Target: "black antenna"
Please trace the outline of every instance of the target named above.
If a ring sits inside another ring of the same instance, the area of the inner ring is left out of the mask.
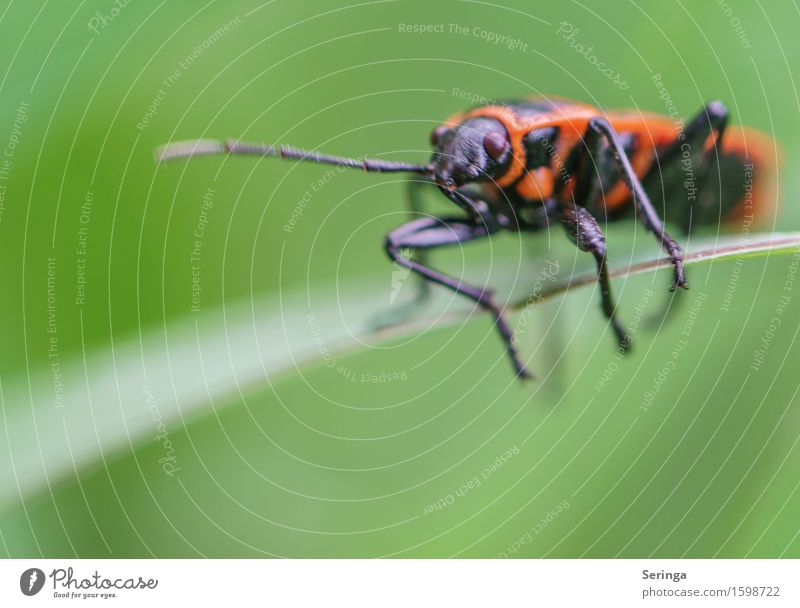
[[[419,165],[395,161],[369,159],[365,158],[361,160],[324,154],[285,146],[277,146],[234,140],[215,140],[199,139],[170,143],[156,149],[156,162],[161,162],[198,156],[226,154],[249,155],[293,159],[324,164],[330,164],[364,170],[368,172],[408,172],[430,174],[434,171],[431,165]]]

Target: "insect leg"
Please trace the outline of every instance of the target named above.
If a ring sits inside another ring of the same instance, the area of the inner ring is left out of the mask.
[[[590,120],[584,140],[591,150],[593,141],[599,137],[603,137],[611,147],[622,176],[631,192],[637,214],[645,228],[655,235],[661,246],[671,259],[674,269],[673,291],[676,287],[687,288],[683,265],[684,252],[678,243],[667,233],[661,220],[652,205],[639,179],[633,169],[616,132],[611,124],[605,118],[597,117]]]
[[[619,167],[615,160],[615,152],[605,145],[605,140],[595,134],[587,137],[576,145],[569,156],[566,164],[567,174],[570,178],[575,180],[575,186],[572,192],[572,201],[590,211],[595,217],[600,218],[606,214],[607,210],[604,200],[604,195],[610,191],[619,180]],[[632,139],[627,133],[619,136],[626,154],[632,145]],[[559,196],[568,182],[561,181],[558,190]]]
[[[681,155],[685,144],[689,145],[697,157],[706,156],[705,143],[710,135],[715,134],[714,144],[718,149],[721,145],[729,114],[727,109],[720,101],[711,101],[686,125],[682,132],[659,156],[659,163],[667,163],[674,160]]]
[[[412,221],[425,214],[423,194],[424,189],[433,183],[429,180],[416,176],[410,176],[406,183],[406,193],[408,206],[412,216]],[[430,282],[418,276],[417,279],[417,291],[414,300],[415,305],[421,304],[428,300],[430,296]],[[417,260],[424,265],[427,265],[429,256],[426,249],[420,249]]]
[[[567,161],[566,167],[569,175],[575,180],[575,186],[572,192],[572,201],[566,200],[562,203],[558,211],[561,222],[573,242],[583,251],[592,253],[596,260],[601,297],[601,309],[611,324],[621,348],[627,352],[631,341],[621,323],[616,316],[616,306],[612,295],[606,260],[605,237],[596,219],[587,208],[597,197],[602,198],[603,184],[613,178],[618,171],[616,167],[603,162],[606,152],[603,139],[595,135],[584,139],[575,146]],[[602,204],[594,207],[605,209]],[[559,184],[562,188],[567,184]]]
[[[731,187],[718,177],[721,168],[720,161],[723,155],[722,143],[728,119],[728,112],[724,105],[717,101],[712,101],[705,106],[685,127],[672,143],[659,152],[657,161],[643,180],[643,184],[653,203],[664,210],[665,218],[681,227],[683,233],[690,233],[694,225],[707,224],[718,224],[725,211],[721,201],[721,191]]]
[[[411,299],[398,303],[393,302],[397,295],[397,291],[393,291],[390,301],[391,307],[375,315],[370,321],[370,325],[373,330],[379,330],[394,326],[407,320],[424,308],[431,296],[431,282],[415,274],[413,287],[415,291]],[[425,201],[424,196],[426,188],[435,188],[435,183],[430,179],[424,176],[409,176],[405,183],[406,193],[406,201],[410,214],[410,222],[426,217],[430,218],[433,215],[425,210]],[[429,257],[427,249],[420,249],[415,254],[416,260],[424,266],[429,266]]]
[[[495,230],[473,218],[451,218],[423,218],[404,225],[390,233],[385,239],[385,248],[390,258],[395,262],[411,270],[426,280],[445,287],[472,300],[492,314],[496,326],[502,338],[516,374],[523,379],[531,377],[519,356],[513,342],[513,332],[504,317],[502,310],[495,301],[491,290],[467,284],[455,278],[445,274],[407,256],[406,250],[427,250],[443,246],[460,244],[486,237]]]
[[[629,349],[631,340],[616,315],[616,307],[612,295],[606,260],[605,237],[597,221],[588,210],[573,203],[565,203],[560,210],[561,221],[571,239],[578,247],[582,251],[591,253],[596,260],[599,284],[601,292],[601,306],[604,314],[611,324],[617,338],[620,347],[625,351]]]
[[[643,184],[652,201],[658,208],[662,208],[667,219],[680,227],[685,234],[690,234],[694,225],[717,222],[724,211],[718,200],[717,191],[709,198],[710,193],[723,187],[719,180],[711,180],[710,184],[708,178],[718,171],[723,139],[729,115],[726,107],[720,101],[711,101],[691,119],[672,143],[658,153],[658,162],[654,163]],[[679,310],[683,303],[683,298],[670,294],[664,301],[658,311],[647,321],[652,325],[660,325]],[[706,145],[713,134],[713,146]]]
[[[407,183],[408,203],[415,219],[419,219],[419,215],[427,215],[427,219],[436,219],[423,212],[424,206],[424,187],[431,185],[436,187],[439,191],[464,211],[471,222],[484,226],[492,233],[503,228],[498,221],[490,211],[486,202],[482,200],[479,192],[469,192],[465,189],[454,191],[438,186],[431,180],[417,177],[409,179]],[[430,296],[430,282],[423,277],[415,276],[418,281],[417,290],[413,298],[386,311],[380,313],[371,320],[370,325],[375,331],[393,326],[406,320],[411,317],[422,308]],[[429,266],[427,249],[421,248],[416,253],[418,262],[424,266]],[[390,303],[393,303],[398,291],[393,291]]]

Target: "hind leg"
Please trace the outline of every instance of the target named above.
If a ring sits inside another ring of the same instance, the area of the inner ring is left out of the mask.
[[[672,162],[683,156],[688,147],[691,156],[706,164],[712,161],[716,155],[715,150],[720,150],[729,115],[727,108],[720,101],[712,101],[705,105],[703,109],[690,120],[676,140],[663,152],[659,154],[659,162],[664,164]],[[708,140],[713,136],[714,140]]]
[[[690,233],[694,225],[718,223],[723,211],[716,203],[719,199],[719,191],[711,193],[710,189],[720,190],[721,185],[718,179],[711,179],[718,172],[723,140],[728,119],[728,111],[720,101],[711,101],[689,121],[679,136],[666,148],[658,153],[657,161],[644,181],[646,191],[656,201],[669,220],[679,226],[684,233]]]
[[[709,192],[722,187],[717,179],[708,180],[719,170],[718,161],[720,157],[728,116],[728,109],[719,100],[707,103],[687,124],[677,139],[658,156],[658,161],[644,181],[645,189],[654,200],[661,201],[660,207],[664,209],[666,217],[681,228],[683,234],[690,234],[694,225],[718,223],[724,211],[715,201],[719,198],[719,192]],[[648,319],[648,324],[658,327],[681,309],[684,299],[674,293],[667,296],[656,313]]]

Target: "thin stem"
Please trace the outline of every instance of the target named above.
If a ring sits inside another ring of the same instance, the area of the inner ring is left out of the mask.
[[[788,235],[775,235],[771,238],[742,244],[736,244],[687,253],[684,260],[687,265],[694,265],[715,260],[741,256],[750,257],[787,253],[793,251],[800,252],[800,235],[796,234]],[[557,296],[579,287],[595,283],[597,279],[595,274],[587,273],[567,280],[542,291],[537,299],[538,303]],[[670,267],[672,263],[669,257],[660,257],[655,259],[637,263],[624,268],[618,268],[609,272],[610,278],[618,278],[640,274],[666,267]],[[511,311],[523,309],[529,305],[530,300],[526,299],[515,303],[510,306]]]

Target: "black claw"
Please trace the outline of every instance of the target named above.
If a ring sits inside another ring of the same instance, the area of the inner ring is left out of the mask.
[[[688,284],[683,276],[676,276],[672,285],[670,288],[670,291],[674,291],[679,288],[686,290],[690,289],[689,288]]]
[[[523,381],[530,380],[535,378],[527,369],[523,362],[520,359],[516,349],[513,345],[513,337],[508,337],[508,341],[506,343],[507,352],[512,361],[512,364],[518,378]]]
[[[624,353],[630,349],[632,338],[628,336],[624,327],[615,317],[612,321],[612,327],[617,338],[618,346],[622,351]]]
[[[517,376],[522,382],[535,380],[535,376],[528,371],[524,366],[517,369]]]
[[[688,289],[688,284],[686,281],[684,270],[682,257],[677,259],[673,258],[674,274],[674,280],[670,291],[675,291],[677,288]]]

